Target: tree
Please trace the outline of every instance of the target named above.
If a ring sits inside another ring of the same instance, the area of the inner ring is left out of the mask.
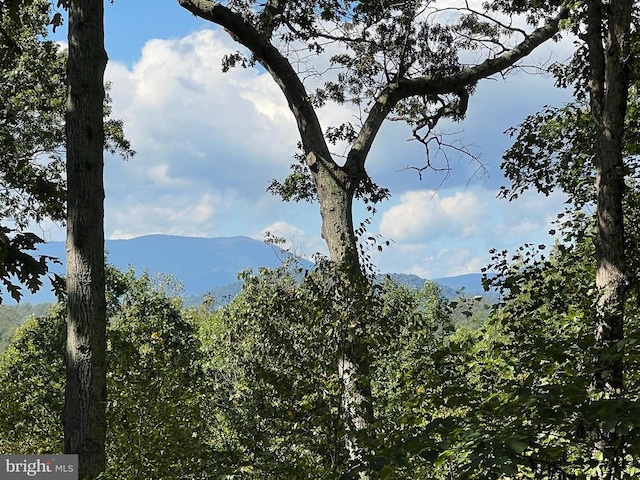
[[[531,245],[521,247],[510,259],[507,252],[495,252],[492,266],[493,284],[502,290],[503,301],[492,313],[488,322],[478,331],[460,331],[454,336],[450,350],[442,352],[437,363],[443,375],[443,397],[450,410],[445,423],[433,433],[445,437],[447,445],[438,458],[456,478],[484,479],[501,478],[537,478],[550,480],[611,478],[616,479],[635,479],[640,472],[638,406],[636,401],[640,385],[638,348],[624,349],[625,390],[604,395],[594,388],[594,372],[599,372],[598,347],[592,330],[597,321],[598,292],[595,286],[596,265],[593,239],[597,233],[593,216],[575,210],[569,219],[562,217],[561,239],[547,255],[544,248]],[[637,186],[631,185],[625,196],[625,222],[633,227],[628,230],[629,266],[638,268],[638,217],[640,205]],[[626,344],[635,346],[638,341],[638,290],[633,289],[627,299]],[[600,454],[603,438],[607,441],[607,450]]]
[[[106,324],[104,228],[103,146],[104,142],[103,108],[105,96],[104,89],[104,72],[108,58],[104,48],[104,3],[100,0],[70,0],[68,4],[68,39],[66,125],[67,221],[67,328],[65,405],[63,419],[65,438],[65,453],[79,454],[79,478],[95,478],[105,469],[106,401]]]
[[[18,302],[22,295],[21,284],[33,292],[42,286],[42,277],[48,272],[48,262],[57,260],[31,254],[37,244],[45,241],[33,232],[34,225],[46,220],[63,223],[65,218],[66,185],[64,171],[66,72],[66,55],[56,43],[47,38],[47,26],[50,22],[51,2],[47,0],[22,1],[14,0],[0,4],[0,115],[0,145],[4,154],[0,166],[0,278],[10,295]],[[126,157],[134,153],[122,133],[122,122],[108,118],[111,112],[108,98],[105,104],[105,149]]]
[[[125,273],[107,267],[108,326],[109,399],[107,410],[108,431],[107,440],[107,468],[103,478],[116,479],[147,478],[208,478],[214,466],[210,458],[203,406],[204,385],[201,366],[200,345],[191,322],[182,312],[180,300],[148,274],[136,276],[132,269]],[[60,419],[64,404],[66,312],[64,304],[56,304],[47,316],[30,319],[18,328],[7,351],[0,355],[0,406],[4,414],[0,420],[0,451],[17,454],[62,453],[64,436]]]
[[[558,32],[558,24],[566,14],[564,7],[553,16],[551,7],[537,9],[530,19],[536,24],[543,16],[547,23],[528,33],[464,8],[454,11],[453,18],[438,19],[437,2],[357,2],[325,1],[294,2],[275,0],[260,4],[252,1],[220,3],[207,0],[178,0],[179,4],[194,14],[221,26],[240,44],[247,48],[252,56],[248,59],[239,54],[225,58],[224,67],[228,68],[238,62],[249,66],[257,62],[269,72],[282,91],[296,120],[302,146],[301,165],[295,165],[293,174],[282,184],[276,182],[270,187],[287,199],[318,199],[322,221],[322,235],[328,247],[330,259],[344,269],[345,282],[358,287],[363,281],[352,212],[354,198],[360,198],[371,207],[388,196],[388,192],[374,184],[366,172],[366,159],[381,125],[389,117],[405,120],[411,125],[414,137],[425,145],[427,166],[434,166],[431,149],[434,127],[443,118],[461,120],[466,112],[469,96],[479,80],[508,69]],[[346,391],[345,410],[356,430],[364,430],[372,423],[371,408],[361,408],[372,402],[367,384],[366,349],[355,336],[340,354],[343,382],[352,387]],[[330,72],[337,70],[337,77],[326,79],[324,87],[313,93],[308,92],[302,80],[308,72],[296,71],[294,57],[288,59],[285,52],[306,49],[319,55],[328,50],[339,52],[329,57]],[[322,130],[316,110],[328,101],[353,104],[364,112],[358,126],[348,122]],[[484,50],[486,61],[467,67],[459,58],[463,50]],[[330,145],[347,142],[346,157],[342,165],[333,158]],[[520,42],[509,47],[503,42],[504,35],[522,33]],[[362,457],[362,448],[352,444],[352,458]]]
[[[244,290],[231,304],[215,312],[197,311],[204,352],[211,437],[220,474],[261,478],[356,478],[369,467],[377,478],[433,478],[432,457],[424,456],[423,451],[435,447],[424,429],[434,415],[429,398],[438,394],[431,387],[437,384],[431,354],[440,349],[451,329],[447,308],[436,286],[427,282],[422,290],[402,287],[386,279],[371,289],[354,292],[353,287],[339,283],[340,275],[330,263],[324,263],[312,272],[297,276],[287,269],[263,270],[257,275],[244,274]],[[369,377],[375,402],[371,406],[374,410],[378,435],[374,436],[368,431],[355,431],[347,424],[351,420],[342,413],[345,385],[338,370],[341,346],[359,329],[358,335],[368,346]],[[361,436],[359,443],[367,446],[364,459],[352,459],[345,438]],[[358,322],[357,315],[368,316],[368,322]],[[343,295],[351,294],[351,304],[345,301]]]
[[[146,273],[138,276],[131,270],[124,274],[109,268],[110,289],[108,343],[109,366],[108,381],[110,392],[108,407],[107,457],[110,461],[105,474],[110,478],[203,478],[211,467],[206,446],[208,440],[202,406],[202,394],[204,381],[199,342],[193,325],[183,313],[181,299],[173,295]]]
[[[625,315],[628,295],[636,288],[637,267],[627,258],[633,250],[625,222],[625,203],[629,209],[628,189],[637,178],[637,102],[638,68],[634,53],[639,45],[633,25],[637,22],[638,10],[636,2],[630,1],[615,2],[585,1],[576,6],[571,28],[581,39],[571,64],[555,69],[559,84],[563,86],[574,85],[576,102],[561,109],[551,109],[530,118],[522,125],[515,144],[506,157],[507,173],[514,182],[513,195],[532,185],[545,194],[558,187],[566,192],[576,209],[595,204],[593,251],[596,271],[593,282],[597,297],[593,307],[597,314],[593,324],[595,342],[593,381],[596,391],[605,398],[626,394],[624,358],[627,354],[628,336],[634,331],[632,316]],[[620,457],[617,448],[621,440],[616,431],[609,431],[600,425],[594,428],[602,440],[596,447],[610,463],[600,478],[614,478],[619,468],[615,462]],[[581,236],[585,229],[574,233]],[[543,146],[544,138],[551,142]]]
[[[7,350],[0,355],[1,403],[3,414],[0,420],[0,449],[8,454],[43,454],[62,453],[64,440],[62,426],[60,420],[64,402],[64,368],[63,356],[65,341],[65,310],[57,305],[46,316],[29,319],[16,330]]]
[[[299,2],[273,1],[258,6],[251,2],[231,2],[227,5],[206,0],[179,0],[180,5],[199,17],[220,25],[253,55],[247,64],[260,63],[272,76],[281,89],[297,122],[305,162],[314,185],[300,185],[300,175],[291,176],[291,183],[275,187],[287,198],[309,198],[317,195],[323,221],[322,234],[328,246],[331,260],[337,263],[357,264],[357,246],[351,212],[354,196],[376,203],[388,194],[372,183],[365,170],[367,156],[382,123],[391,115],[407,120],[413,127],[415,137],[427,142],[438,120],[443,118],[462,119],[466,112],[468,97],[479,80],[508,69],[558,32],[558,22],[567,14],[564,8],[544,25],[524,36],[520,43],[497,54],[489,50],[487,60],[471,67],[465,66],[458,56],[464,50],[479,49],[491,42],[500,42],[503,34],[514,34],[517,30],[471,12],[458,12],[457,23],[450,25],[432,19],[438,12],[435,2],[382,2],[374,4],[355,2]],[[304,48],[305,43],[313,53],[321,54],[333,43],[344,51],[331,57],[329,61],[333,68],[341,71],[337,80],[327,80],[324,88],[309,94],[294,63],[285,56],[287,49]],[[322,130],[315,111],[328,101],[361,105],[368,111],[359,128],[349,123]],[[329,145],[345,140],[350,146],[343,166],[334,160]],[[228,68],[243,58],[240,53],[225,59],[224,66]]]
[[[0,225],[0,277],[7,290],[16,301],[22,296],[19,284],[24,284],[32,293],[41,286],[41,278],[47,271],[47,258],[33,256],[29,253],[41,239],[34,234],[24,231],[31,221],[40,222],[47,217],[60,222],[64,217],[63,163],[60,153],[61,141],[64,137],[63,111],[64,107],[64,58],[53,41],[46,40],[46,27],[49,21],[49,1],[32,1],[13,10],[6,1],[0,5],[0,123],[0,145],[4,154],[0,167],[0,220],[4,225]]]
[[[634,0],[626,0],[606,5],[599,1],[586,1],[586,33],[583,38],[586,45],[589,74],[589,93],[590,111],[595,127],[595,174],[597,233],[595,241],[596,251],[596,287],[598,291],[596,341],[601,352],[599,356],[600,369],[596,377],[596,385],[606,394],[623,389],[623,365],[618,345],[624,338],[624,307],[626,295],[631,279],[636,275],[629,271],[625,255],[625,232],[623,214],[626,167],[623,159],[625,150],[625,123],[630,82],[632,50],[631,35]]]

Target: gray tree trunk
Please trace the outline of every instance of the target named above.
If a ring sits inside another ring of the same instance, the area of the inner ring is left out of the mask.
[[[623,217],[623,201],[625,188],[624,141],[625,122],[630,79],[630,35],[633,0],[618,0],[605,4],[599,0],[588,0],[587,5],[587,31],[584,37],[588,47],[588,59],[590,71],[589,89],[591,113],[596,125],[595,156],[597,207],[597,234],[595,243],[596,261],[596,286],[598,293],[595,331],[597,368],[594,381],[595,387],[606,396],[621,391],[624,387],[622,352],[618,350],[618,343],[624,339],[624,305],[630,279],[625,252],[625,231]],[[619,478],[621,464],[621,452],[616,451],[619,440],[614,432],[608,433],[600,432],[600,439],[595,447],[605,458],[601,479]]]
[[[349,174],[331,159],[324,159],[314,152],[310,152],[307,156],[307,164],[311,172],[315,184],[318,197],[322,222],[322,236],[326,243],[329,251],[329,257],[332,261],[348,270],[350,274],[360,275],[360,266],[357,248],[357,241],[354,231],[352,208],[355,190],[362,178]]]
[[[307,164],[312,174],[318,196],[322,221],[322,236],[328,247],[330,260],[339,266],[340,281],[349,285],[349,289],[356,297],[364,286],[366,281],[359,260],[357,240],[354,229],[352,209],[356,186],[363,179],[336,164],[332,159],[327,160],[312,152],[307,155]],[[342,399],[343,417],[346,433],[345,446],[348,452],[350,465],[360,470],[358,476],[361,480],[369,478],[367,461],[364,451],[364,444],[373,442],[362,440],[371,435],[370,428],[373,423],[373,405],[370,382],[370,359],[364,342],[355,334],[350,334],[348,328],[344,328],[345,334],[339,353],[338,364],[338,374],[342,381],[344,390]],[[343,304],[349,304],[352,299],[338,299]],[[356,308],[367,308],[364,304]],[[355,315],[361,319],[365,315]],[[349,322],[357,320],[348,318]]]
[[[629,278],[625,252],[625,233],[623,217],[623,207],[625,167],[623,159],[624,145],[624,128],[630,77],[629,63],[632,0],[618,0],[607,5],[608,15],[603,19],[603,2],[592,0],[588,3],[588,21],[586,39],[589,47],[590,85],[590,105],[596,128],[595,155],[597,204],[596,271],[596,284],[599,294],[597,310],[596,340],[599,348],[603,350],[603,357],[610,357],[607,353],[615,353],[618,342],[624,338],[624,304]],[[620,389],[623,385],[621,357],[614,354],[613,358],[600,358],[596,384],[603,389]]]
[[[68,44],[68,89],[66,121],[68,198],[67,203],[67,289],[68,307],[65,402],[63,416],[65,453],[79,454],[79,478],[95,478],[105,469],[106,399],[106,322],[103,217],[104,213],[103,162],[104,130],[103,125],[104,73],[108,57],[104,49],[103,0],[71,0],[69,4]]]

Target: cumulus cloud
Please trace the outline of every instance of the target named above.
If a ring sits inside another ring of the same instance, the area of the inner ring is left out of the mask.
[[[490,248],[514,250],[525,243],[548,243],[553,240],[547,234],[557,213],[563,210],[564,199],[562,195],[543,196],[529,191],[516,201],[510,202],[496,198],[495,191],[488,189],[475,189],[471,191],[457,192],[411,191],[401,196],[400,202],[383,212],[377,229],[384,239],[393,239],[392,244],[373,256],[381,271],[405,272],[431,278],[477,272],[490,262]]]
[[[172,202],[160,203],[144,202],[131,197],[125,200],[125,209],[113,209],[110,217],[111,223],[118,226],[111,233],[107,233],[108,237],[112,239],[131,238],[152,233],[161,233],[197,236],[206,236],[216,211],[216,204],[220,204],[223,199],[217,198],[209,194],[205,194],[195,201],[188,197],[174,197]]]
[[[399,242],[428,241],[433,241],[438,238],[451,236],[466,237],[475,234],[482,225],[487,209],[487,203],[472,192],[457,192],[449,196],[444,196],[435,191],[410,191],[403,194],[398,205],[393,206],[384,212],[380,225],[380,233],[384,236]]]
[[[175,175],[190,176],[192,167],[216,165],[217,174],[226,185],[232,182],[237,184],[257,176],[254,172],[262,173],[269,180],[268,171],[275,169],[280,172],[286,169],[296,144],[295,125],[282,94],[269,76],[254,69],[234,69],[225,74],[221,70],[221,57],[237,49],[224,33],[214,30],[202,30],[181,39],[163,40],[150,40],[143,49],[139,61],[130,68],[117,62],[110,63],[106,75],[111,82],[114,114],[124,120],[126,132],[139,154],[131,163],[165,164],[170,160]]]
[[[109,157],[105,163],[105,181],[107,193],[106,231],[119,238],[158,232],[210,236],[247,234],[255,228],[256,218],[275,222],[277,213],[273,207],[274,202],[265,191],[270,179],[285,176],[297,142],[295,125],[282,94],[269,76],[254,69],[235,69],[226,74],[221,71],[221,57],[237,48],[223,31],[202,30],[181,38],[164,40],[152,39],[146,43],[137,62],[130,66],[114,61],[109,62],[106,77],[112,84],[113,117],[124,119],[125,134],[138,154],[126,163]]]

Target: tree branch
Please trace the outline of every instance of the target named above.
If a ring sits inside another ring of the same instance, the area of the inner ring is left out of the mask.
[[[221,26],[230,34],[235,41],[243,45],[251,51],[257,60],[271,75],[282,91],[286,98],[290,109],[294,115],[304,148],[306,152],[314,152],[327,161],[332,161],[331,156],[318,119],[305,88],[289,61],[277,50],[267,38],[238,14],[218,3],[207,0],[178,0],[179,5],[199,17]]]
[[[384,86],[372,106],[349,152],[344,168],[358,177],[364,176],[364,165],[374,140],[383,122],[401,100],[411,97],[455,93],[466,107],[466,89],[476,84],[479,80],[500,72],[512,66],[558,32],[560,21],[568,16],[568,9],[563,7],[547,24],[535,30],[516,46],[493,58],[449,76],[423,76],[416,78],[406,78],[402,75],[396,77]],[[180,5],[197,16],[221,26],[238,42],[250,50],[258,61],[271,75],[282,90],[295,117],[305,151],[314,152],[321,157],[333,162],[315,111],[304,86],[290,62],[273,45],[269,39],[272,23],[282,12],[284,0],[271,0],[270,6],[273,11],[266,13],[267,32],[261,32],[239,15],[221,4],[207,0],[177,0]]]
[[[480,80],[500,72],[512,66],[517,62],[528,55],[537,47],[557,34],[559,30],[559,24],[561,20],[567,18],[569,11],[566,7],[562,7],[556,16],[545,25],[535,30],[519,44],[495,58],[490,58],[475,66],[449,76],[440,77],[430,76],[424,76],[413,79],[401,79],[398,84],[396,94],[399,100],[413,96],[450,93],[475,84]]]
[[[477,65],[452,75],[439,77],[435,76],[424,76],[412,79],[401,78],[396,82],[390,82],[377,97],[349,153],[345,167],[356,169],[364,169],[364,164],[375,137],[386,117],[401,100],[415,96],[436,95],[454,93],[458,95],[466,110],[467,95],[465,89],[476,84],[479,80],[498,73],[511,66],[529,54],[540,45],[558,33],[560,21],[568,17],[569,11],[566,7],[562,7],[554,18],[545,25],[535,30],[518,45],[496,57],[488,59]]]

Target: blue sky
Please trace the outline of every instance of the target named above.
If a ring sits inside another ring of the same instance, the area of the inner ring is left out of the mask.
[[[112,83],[113,115],[125,121],[125,132],[138,154],[127,162],[107,156],[105,163],[106,210],[104,231],[109,239],[126,238],[155,233],[211,237],[243,235],[261,239],[267,229],[290,240],[295,250],[306,256],[325,251],[321,237],[318,205],[285,203],[265,191],[272,178],[285,178],[298,140],[293,118],[280,91],[269,76],[262,71],[237,69],[225,74],[220,69],[222,55],[238,49],[225,32],[181,9],[175,0],[117,0],[113,5],[106,1],[106,44],[109,60],[105,78]],[[524,243],[550,243],[547,232],[556,213],[562,209],[562,197],[528,194],[513,203],[495,198],[504,180],[499,168],[502,153],[510,144],[503,132],[546,105],[557,105],[569,99],[569,92],[556,90],[551,79],[522,72],[505,78],[497,77],[480,82],[470,104],[466,121],[444,126],[478,155],[486,167],[487,174],[472,176],[478,165],[465,159],[455,162],[448,178],[426,171],[422,179],[406,166],[420,165],[424,154],[420,146],[407,140],[411,133],[403,124],[388,122],[382,129],[368,161],[368,168],[375,181],[391,190],[392,198],[380,206],[370,226],[370,233],[392,242],[381,254],[373,253],[380,271],[414,273],[429,279],[478,271],[489,262],[489,248],[514,249]],[[569,56],[571,43],[543,45],[527,64]],[[354,113],[332,105],[319,113],[323,126],[341,123]],[[53,226],[44,226],[48,240],[63,240],[63,231]],[[54,37],[64,41],[65,26]],[[358,208],[358,222],[367,216]]]

